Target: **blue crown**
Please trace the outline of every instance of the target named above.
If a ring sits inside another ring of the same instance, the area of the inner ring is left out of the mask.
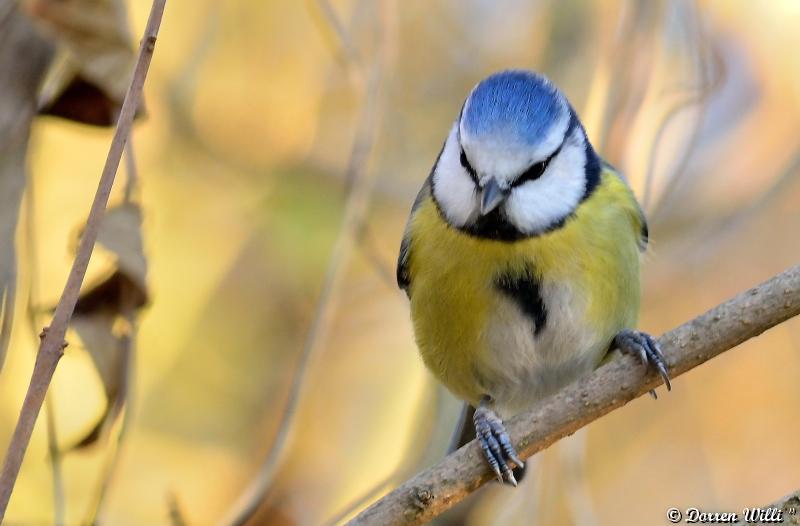
[[[486,136],[499,137],[529,145],[534,145],[543,140],[550,128],[569,109],[565,99],[558,89],[544,77],[533,72],[518,70],[509,70],[494,74],[479,83],[469,97],[462,116],[462,125],[465,133],[477,138]]]

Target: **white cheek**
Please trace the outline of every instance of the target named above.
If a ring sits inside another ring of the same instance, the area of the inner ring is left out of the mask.
[[[579,203],[586,186],[585,171],[586,157],[582,138],[574,133],[558,154],[552,161],[541,178],[524,184],[513,190],[507,202],[505,210],[510,221],[520,230],[527,233],[536,233],[541,231],[572,213]]]
[[[460,163],[460,147],[458,143],[455,125],[449,135],[433,176],[434,196],[452,226],[461,227],[475,220],[479,211],[479,201],[475,186],[472,180]]]

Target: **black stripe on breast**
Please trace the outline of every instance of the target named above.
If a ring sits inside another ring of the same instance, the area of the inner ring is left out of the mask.
[[[537,335],[545,328],[547,320],[547,309],[541,294],[541,286],[540,282],[534,274],[533,269],[529,269],[525,274],[512,276],[510,275],[504,275],[499,278],[496,283],[497,288],[507,297],[515,303],[526,316],[530,318],[534,325],[534,334]]]

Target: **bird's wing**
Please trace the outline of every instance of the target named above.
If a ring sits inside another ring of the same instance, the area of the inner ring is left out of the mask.
[[[609,163],[603,160],[603,169],[609,172],[619,179],[628,189],[631,193],[631,198],[633,206],[635,210],[634,217],[632,217],[633,222],[639,230],[639,247],[642,252],[646,250],[649,239],[649,230],[645,214],[635,197],[631,188],[627,180],[624,175]]]
[[[431,177],[429,176],[423,184],[414,201],[401,243],[396,272],[397,283],[399,287],[405,291],[407,295],[410,295],[410,275],[408,269],[408,264],[411,247],[411,243],[410,228],[413,217],[419,207],[430,195],[430,183]]]

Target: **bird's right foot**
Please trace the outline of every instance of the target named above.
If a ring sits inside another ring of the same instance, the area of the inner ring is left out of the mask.
[[[510,462],[520,468],[524,467],[524,463],[519,459],[501,420],[494,411],[482,405],[475,410],[473,418],[477,439],[490,466],[500,482],[505,482],[516,487],[517,483],[509,463]]]

